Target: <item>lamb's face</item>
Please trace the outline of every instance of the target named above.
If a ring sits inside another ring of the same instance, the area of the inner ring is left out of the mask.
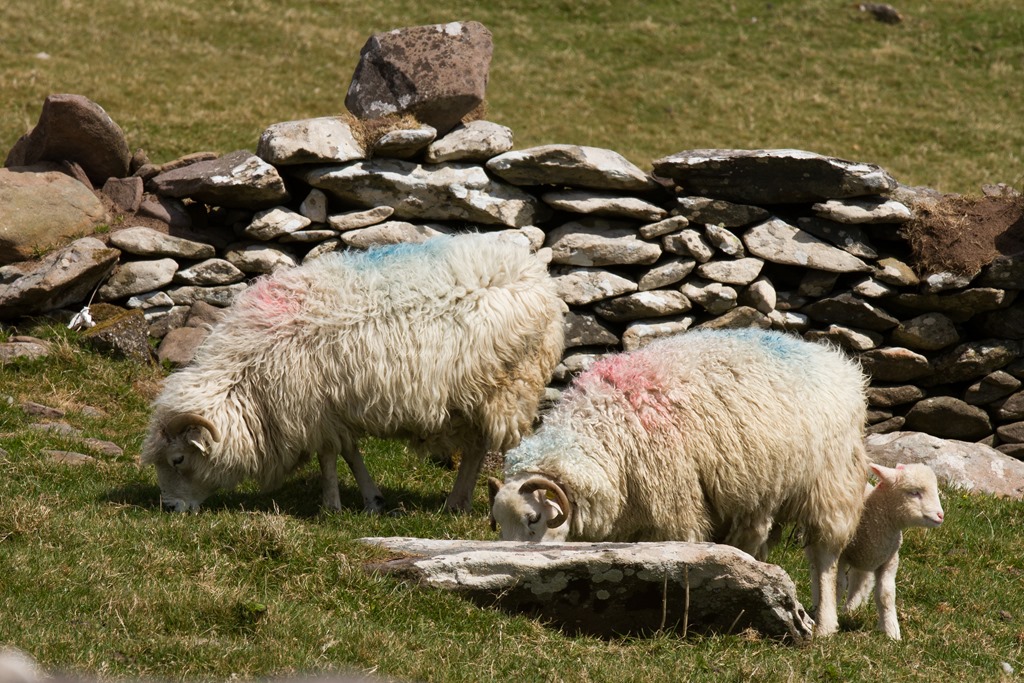
[[[897,496],[893,511],[904,526],[914,526],[930,528],[939,526],[944,521],[944,512],[939,498],[937,478],[932,469],[924,464],[901,464],[894,468],[888,468],[872,464],[871,468],[880,479],[882,486],[890,487],[892,494]]]
[[[491,513],[495,524],[500,527],[501,539],[509,541],[542,542],[564,542],[568,535],[570,524],[568,510],[563,510],[563,506],[569,507],[563,496],[562,504],[548,498],[548,490],[544,488],[531,488],[529,482],[510,482],[506,486],[494,479],[490,480],[492,502]],[[554,522],[556,526],[549,526]]]
[[[197,510],[203,501],[217,489],[224,485],[210,461],[210,451],[219,436],[216,429],[208,424],[192,424],[172,426],[153,430],[143,448],[142,464],[154,464],[161,493],[161,507],[168,511],[183,512]]]
[[[911,525],[931,528],[939,526],[943,522],[944,512],[939,497],[937,480],[935,474],[929,467],[922,465],[908,465],[901,469],[900,479],[897,485],[904,497],[903,505]]]

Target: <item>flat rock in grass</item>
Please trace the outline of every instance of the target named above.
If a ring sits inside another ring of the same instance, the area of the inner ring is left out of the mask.
[[[283,180],[275,167],[248,151],[239,150],[214,160],[202,161],[161,173],[150,180],[154,193],[175,198],[189,198],[215,206],[257,210],[287,203],[290,197]]]
[[[261,134],[257,147],[257,155],[268,163],[278,166],[312,163],[341,163],[366,158],[366,153],[360,143],[356,140],[348,123],[338,117],[321,117],[277,123],[270,126]]]
[[[487,170],[513,185],[557,185],[602,190],[642,191],[655,189],[656,185],[648,175],[616,152],[600,148],[560,144],[551,144],[520,150],[509,151],[491,159],[486,163]]]
[[[40,452],[52,463],[77,466],[95,462],[95,458],[88,455],[72,451],[64,450],[44,449]]]
[[[668,215],[667,211],[656,205],[635,197],[620,196],[607,193],[579,190],[547,192],[541,195],[541,199],[552,208],[563,211],[585,214],[590,214],[620,218],[627,218],[648,221],[660,221]]]
[[[20,358],[29,359],[44,358],[50,354],[51,348],[49,344],[43,340],[21,341],[12,341],[0,343],[0,366],[14,361]]]
[[[513,135],[511,129],[505,126],[484,120],[477,120],[457,125],[448,133],[428,146],[425,155],[425,160],[430,163],[455,162],[485,162],[493,157],[508,151],[513,148]]]
[[[652,635],[665,630],[677,633],[738,633],[750,628],[765,636],[796,643],[810,640],[814,623],[797,599],[793,580],[778,566],[760,562],[731,546],[674,542],[650,543],[573,543],[553,544],[401,538],[366,538],[361,541],[405,555],[370,567],[420,584],[456,592],[479,605],[536,617],[569,633],[599,636]]]
[[[745,204],[764,205],[810,202],[889,193],[897,188],[896,180],[877,165],[854,162],[795,149],[732,150],[723,149],[698,149],[678,153],[653,162],[654,175],[672,179],[687,193]]]
[[[329,166],[311,169],[299,175],[305,182],[326,192],[345,202],[370,207],[393,206],[395,218],[407,220],[452,220],[520,227],[534,224],[550,214],[550,210],[536,198],[511,185],[492,179],[480,166],[457,164],[423,165],[396,159],[373,159],[340,166]]]
[[[1020,500],[1024,500],[1024,462],[1006,455],[987,445],[951,439],[943,439],[923,432],[904,431],[866,436],[865,442],[870,460],[892,468],[898,464],[922,463],[931,466],[942,484],[976,493],[980,493]]]

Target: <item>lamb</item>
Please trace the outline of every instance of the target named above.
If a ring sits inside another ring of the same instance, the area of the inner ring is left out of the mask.
[[[505,455],[505,483],[489,479],[493,525],[500,524],[502,539],[528,541],[714,541],[733,545],[763,560],[776,536],[772,528],[789,521],[801,525],[806,535],[813,596],[819,598],[816,632],[825,636],[838,630],[835,598],[838,555],[854,535],[862,508],[868,467],[863,441],[866,380],[858,365],[834,349],[777,332],[748,329],[695,331],[654,342],[636,351],[604,358],[576,379],[536,432]]]
[[[875,488],[868,484],[865,491],[865,507],[854,538],[840,556],[838,593],[840,597],[848,590],[843,611],[852,611],[863,603],[874,582],[874,594],[878,615],[877,628],[894,640],[902,639],[896,611],[895,586],[903,529],[913,526],[931,528],[939,526],[943,522],[944,514],[939,497],[936,476],[931,468],[922,464],[897,465],[894,469],[872,463],[870,467],[880,480]]]
[[[493,235],[467,234],[356,252],[334,253],[257,281],[242,294],[200,348],[191,364],[169,376],[155,402],[140,461],[155,466],[164,508],[177,511],[195,510],[217,488],[234,486],[249,477],[271,490],[315,452],[319,460],[323,507],[340,510],[336,454],[340,451],[355,477],[367,512],[382,512],[385,503],[356,446],[362,435],[403,438],[439,459],[458,451],[461,460],[447,508],[468,511],[484,454],[489,450],[504,452],[530,430],[546,384],[562,355],[564,308],[544,265],[526,247]]]

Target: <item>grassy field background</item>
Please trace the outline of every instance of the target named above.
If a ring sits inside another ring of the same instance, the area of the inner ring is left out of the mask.
[[[198,151],[254,150],[260,132],[275,122],[339,113],[361,48],[370,34],[403,26],[476,19],[494,33],[494,54],[488,91],[489,119],[511,127],[518,148],[553,143],[592,145],[616,150],[646,170],[654,159],[688,149],[792,147],[882,165],[903,183],[976,194],[984,183],[1022,184],[1024,177],[1024,128],[1020,124],[1020,104],[1024,99],[1024,15],[1017,0],[910,0],[896,4],[906,19],[899,25],[880,24],[847,0],[688,2],[668,0],[510,0],[500,3],[322,0],[224,0],[6,0],[0,7],[0,148],[5,149],[34,124],[46,95],[64,92],[84,95],[101,104],[124,129],[133,148],[144,148],[155,162]]]
[[[405,680],[448,681],[852,681],[1021,680],[1024,653],[1024,505],[944,490],[947,522],[936,531],[907,533],[898,592],[904,641],[896,644],[873,632],[873,607],[843,620],[839,636],[798,649],[740,634],[682,639],[672,635],[606,641],[564,635],[538,622],[473,606],[452,595],[422,589],[363,571],[381,553],[355,541],[364,536],[398,535],[489,539],[482,486],[472,516],[440,513],[453,474],[420,461],[395,443],[369,441],[366,456],[397,516],[363,516],[351,477],[343,475],[343,513],[319,513],[316,468],[304,469],[273,495],[246,488],[216,495],[198,516],[161,514],[154,474],[136,463],[151,400],[165,373],[83,350],[74,334],[53,325],[0,326],[0,342],[16,332],[47,336],[57,347],[49,359],[0,365],[0,643],[21,646],[48,667],[105,679],[219,681],[337,671],[369,672]],[[518,148],[547,143],[573,143],[616,149],[639,165],[685,149],[791,147],[881,164],[904,183],[974,193],[984,183],[1024,184],[1024,128],[1020,125],[1024,88],[1024,16],[1015,0],[900,2],[906,21],[897,27],[874,22],[849,2],[548,2],[455,3],[228,0],[8,0],[0,4],[0,148],[7,148],[34,124],[47,94],[80,93],[100,103],[154,162],[201,150],[254,149],[261,130],[279,121],[340,113],[359,50],[371,33],[402,26],[476,18],[495,33],[487,118],[513,128]],[[20,405],[27,400],[59,408],[84,435],[120,443],[123,456],[104,455],[57,433],[38,430]],[[809,600],[802,552],[790,541],[770,557],[791,573],[805,602]],[[97,458],[78,468],[49,461],[46,449],[77,449]]]

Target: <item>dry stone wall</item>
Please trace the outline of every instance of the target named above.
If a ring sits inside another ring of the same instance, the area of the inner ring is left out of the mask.
[[[1001,257],[971,278],[951,273],[915,274],[902,227],[937,193],[904,187],[882,168],[797,150],[690,150],[655,160],[647,173],[612,150],[555,144],[513,151],[512,131],[488,120],[461,124],[440,138],[430,126],[390,132],[366,150],[342,119],[326,117],[271,125],[259,139],[256,153],[198,154],[158,166],[134,157],[124,177],[108,177],[102,190],[126,218],[108,233],[82,238],[38,261],[16,261],[0,268],[0,318],[8,319],[60,309],[73,313],[87,302],[115,304],[143,317],[164,358],[182,364],[203,335],[202,321],[212,320],[255,277],[342,249],[359,249],[469,230],[495,232],[529,245],[548,265],[568,306],[566,354],[553,381],[559,387],[603,354],[637,348],[661,336],[704,327],[768,327],[839,345],[859,359],[871,377],[869,432],[920,431],[939,437],[987,443],[1021,460],[1024,450],[1024,307],[1014,303],[1024,283],[1024,259]]]

